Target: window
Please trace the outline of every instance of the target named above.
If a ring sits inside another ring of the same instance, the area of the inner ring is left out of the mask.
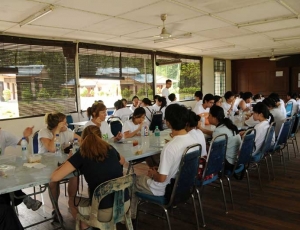
[[[70,88],[68,83],[75,80],[75,71],[74,60],[64,57],[64,52],[65,48],[74,46],[72,43],[52,42],[42,40],[10,37],[6,36],[0,36],[0,67],[1,71],[0,76],[0,119],[22,117],[41,115],[50,112],[57,111],[65,113],[76,111],[76,97],[74,87]]]
[[[225,94],[225,90],[226,72],[226,61],[224,60],[215,59],[214,62],[214,73],[215,91],[215,95],[223,96]]]
[[[164,87],[167,79],[172,79],[172,86],[169,90],[170,93],[175,93],[177,100],[189,100],[194,99],[194,94],[196,90],[201,90],[201,75],[200,60],[187,59],[181,58],[181,59],[157,55],[156,60],[156,94],[161,95],[161,91]]]
[[[147,54],[124,51],[111,47],[110,48],[101,46],[89,46],[81,43],[79,51],[80,79],[80,93],[81,109],[85,110],[92,105],[95,100],[102,100],[107,107],[114,107],[114,102],[124,97],[130,103],[133,96],[136,95],[141,99],[148,97],[149,99],[153,99],[153,71],[151,55]]]

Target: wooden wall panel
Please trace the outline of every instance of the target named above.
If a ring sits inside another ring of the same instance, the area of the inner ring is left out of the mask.
[[[300,91],[300,87],[298,87],[300,83],[299,78],[300,71],[300,67],[293,67],[295,68],[291,68],[292,76],[292,82],[291,89],[292,91],[298,93],[299,95]]]

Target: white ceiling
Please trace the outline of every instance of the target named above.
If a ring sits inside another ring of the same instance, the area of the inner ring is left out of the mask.
[[[2,34],[41,38],[87,42],[116,46],[164,51],[199,56],[207,56],[228,59],[235,59],[265,57],[271,56],[271,50],[274,49],[275,56],[300,53],[300,0],[0,0],[0,30]],[[165,23],[166,29],[175,37],[188,33],[192,33],[191,37],[164,41],[158,43],[154,43],[162,28],[161,14],[168,14]],[[54,7],[53,11],[29,24],[20,27],[19,22],[51,5]],[[277,38],[290,38],[299,37],[291,40],[273,41]]]

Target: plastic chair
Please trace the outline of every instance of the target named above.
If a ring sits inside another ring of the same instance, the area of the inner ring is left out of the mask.
[[[110,117],[107,121],[107,122],[110,126],[111,131],[114,136],[116,136],[118,133],[122,131],[123,124],[120,117]]]
[[[234,174],[238,174],[242,173],[243,170],[245,170],[247,178],[249,197],[251,197],[250,184],[248,169],[251,159],[255,144],[255,136],[256,134],[255,129],[251,128],[253,129],[248,129],[244,134],[240,148],[238,152],[237,159],[233,170],[232,171],[228,170],[225,171],[225,176],[228,182],[231,197],[232,203],[233,205],[233,198],[231,186],[230,179]]]
[[[294,103],[290,102],[286,104],[286,115],[287,117],[291,117],[292,114],[293,104]]]
[[[125,221],[126,226],[128,230],[133,230],[131,219],[130,207],[126,213],[124,207],[124,197],[126,189],[132,187],[135,180],[135,174],[130,174],[128,175],[111,180],[105,182],[99,185],[95,190],[93,194],[92,201],[90,208],[90,213],[88,217],[82,215],[78,212],[76,220],[76,230],[80,230],[80,221],[81,221],[92,227],[98,228],[102,230],[107,230],[116,229],[116,223],[123,221]],[[103,198],[112,193],[114,193],[114,198],[112,218],[109,222],[100,222],[98,219],[98,211],[100,202]]]
[[[212,139],[207,157],[206,162],[202,176],[201,180],[197,180],[197,186],[201,187],[200,188],[200,192],[197,188],[197,192],[199,200],[200,200],[200,195],[203,191],[204,186],[208,185],[219,180],[223,195],[224,202],[225,212],[228,213],[227,209],[226,200],[223,183],[222,179],[224,174],[224,166],[225,158],[227,147],[228,138],[226,134],[220,134]]]
[[[259,182],[261,190],[262,190],[261,176],[260,171],[260,164],[262,159],[267,155],[270,148],[271,148],[272,142],[273,137],[275,133],[275,125],[272,123],[268,129],[262,146],[261,145],[261,149],[255,155],[251,157],[251,169],[255,169],[256,167],[258,174]],[[266,160],[267,169],[269,178],[270,181],[270,174],[268,165],[268,161]]]
[[[277,152],[279,157],[282,158],[284,168],[284,172],[286,173],[286,169],[285,160],[283,153],[283,149],[287,146],[288,134],[291,128],[291,122],[292,124],[291,118],[288,118],[282,125],[278,136],[276,141],[274,145],[269,151],[269,156],[271,160],[271,164],[273,173],[273,177],[275,180],[274,168],[273,164],[273,160],[272,155]]]
[[[73,123],[73,119],[71,115],[72,114],[67,114],[66,117],[66,119],[68,126],[69,129],[74,130],[74,125],[70,125],[70,123]]]
[[[157,125],[158,127],[162,132],[163,128],[162,118],[163,114],[161,113],[154,113],[152,117],[151,124],[150,122],[149,130],[153,131],[153,133]]]
[[[291,132],[289,136],[288,141],[290,140],[291,142],[286,143],[289,144],[293,144],[294,151],[295,157],[295,159],[298,151],[299,154],[299,150],[297,141],[296,134],[298,131],[300,123],[300,115],[299,113],[295,115],[295,121]],[[296,142],[297,152],[295,150],[295,144]]]
[[[144,193],[136,192],[136,195],[139,199],[138,207],[137,212],[137,220],[136,224],[138,229],[138,222],[139,208],[142,204],[147,203],[152,203],[161,207],[164,211],[168,225],[169,230],[171,230],[171,224],[169,218],[168,209],[177,204],[181,202],[184,202],[190,198],[188,197],[192,197],[196,219],[197,229],[199,229],[199,225],[196,206],[194,196],[196,178],[197,178],[199,164],[199,160],[201,156],[201,144],[195,144],[187,147],[184,152],[179,166],[179,170],[176,176],[173,188],[170,197],[149,195]],[[205,226],[204,216],[203,216],[201,200],[199,200],[203,223],[203,226]],[[198,149],[191,152],[188,152],[195,148]]]
[[[34,154],[37,154],[39,149],[38,148],[38,135],[39,131],[37,131],[33,134],[32,139],[32,149]]]

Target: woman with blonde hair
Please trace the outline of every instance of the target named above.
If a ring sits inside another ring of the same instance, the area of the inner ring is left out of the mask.
[[[45,122],[47,127],[40,130],[38,134],[38,145],[39,153],[43,153],[50,152],[55,153],[55,142],[56,134],[59,134],[59,138],[61,146],[68,146],[76,137],[80,143],[81,137],[79,136],[71,130],[67,128],[66,115],[59,112],[52,113],[46,114],[45,118]],[[74,218],[76,218],[76,208],[74,204],[73,200],[76,195],[78,178],[74,177],[70,178],[68,188],[69,204],[70,210]],[[56,203],[57,203],[60,194],[59,183],[49,183],[49,187]],[[59,221],[55,211],[53,211],[52,214],[54,221],[58,223]]]
[[[89,186],[89,198],[81,198],[78,208],[79,212],[84,215],[89,215],[89,212],[92,198],[94,191],[98,185],[112,179],[118,178],[123,176],[123,169],[122,165],[124,162],[124,158],[110,145],[101,138],[102,136],[100,129],[95,126],[88,126],[83,130],[82,137],[82,141],[79,152],[68,159],[61,167],[54,171],[51,177],[51,181],[55,182],[60,180],[72,172],[76,169],[80,171],[84,176]],[[100,202],[98,214],[98,220],[104,222],[111,221],[114,198],[113,193],[107,196]],[[127,211],[130,205],[128,192],[125,196],[125,212]],[[86,229],[89,227],[85,224],[81,222],[81,229]]]

